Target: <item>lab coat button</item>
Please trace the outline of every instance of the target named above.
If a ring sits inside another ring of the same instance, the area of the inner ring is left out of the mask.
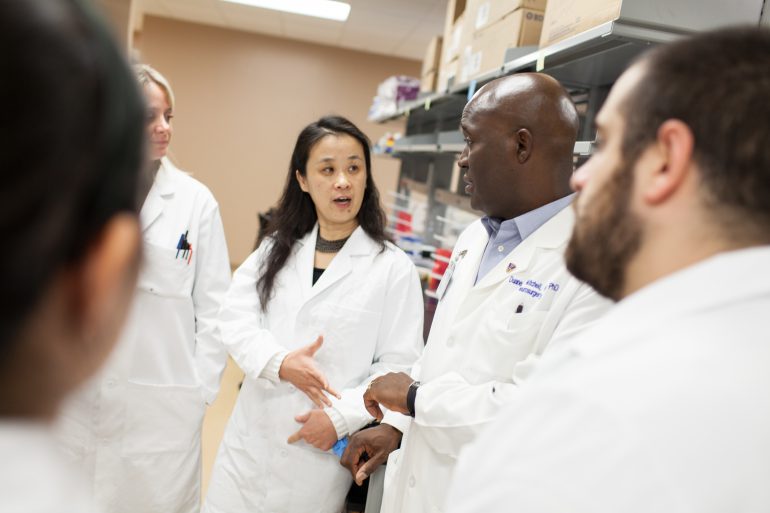
[[[416,480],[414,476],[410,476],[408,483],[409,487],[412,488],[415,486],[416,482]]]
[[[282,452],[280,453],[283,458],[284,456],[284,458],[288,456],[288,453],[285,449],[280,451]]]
[[[115,387],[117,384],[115,380],[113,379],[111,379],[106,382],[106,386],[109,388],[115,388]]]
[[[296,391],[296,387],[292,384],[288,384],[290,385],[288,387],[291,392],[292,392]]]

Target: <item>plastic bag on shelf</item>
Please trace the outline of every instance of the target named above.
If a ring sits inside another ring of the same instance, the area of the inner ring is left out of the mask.
[[[413,77],[401,75],[397,75],[389,77],[379,84],[377,91],[377,96],[374,97],[372,105],[369,110],[369,119],[371,120],[393,115],[397,112],[399,104],[405,101],[413,100],[417,98],[420,90],[420,79]]]

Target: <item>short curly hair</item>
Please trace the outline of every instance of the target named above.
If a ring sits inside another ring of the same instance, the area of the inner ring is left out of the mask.
[[[625,123],[622,151],[625,159],[632,162],[653,142],[662,123],[670,119],[678,119],[689,127],[694,137],[693,156],[701,174],[703,198],[706,205],[714,209],[715,217],[730,225],[732,230],[762,230],[770,238],[770,30],[753,27],[735,27],[704,33],[656,48],[640,57],[643,75],[626,98],[621,108]]]

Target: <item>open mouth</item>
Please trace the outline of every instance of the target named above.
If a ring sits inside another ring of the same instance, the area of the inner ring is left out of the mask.
[[[341,207],[349,207],[353,199],[347,196],[341,196],[334,199],[333,202],[337,205]]]

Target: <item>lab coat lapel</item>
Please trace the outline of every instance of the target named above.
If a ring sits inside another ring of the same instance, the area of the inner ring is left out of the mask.
[[[554,216],[523,241],[505,258],[485,275],[476,285],[475,290],[482,290],[496,285],[513,274],[525,272],[530,266],[536,253],[539,248],[553,249],[562,246],[568,239],[571,233],[574,222],[574,213],[572,208],[568,206]],[[514,265],[513,269],[509,270],[510,264]]]
[[[465,307],[468,296],[472,291],[484,249],[488,241],[488,235],[483,226],[479,223],[474,234],[468,237],[466,242],[461,246],[457,246],[452,257],[455,262],[455,265],[445,297],[440,301],[442,318],[455,320],[465,316],[468,312]],[[431,336],[436,327],[434,322],[434,328],[431,329]]]
[[[174,195],[174,190],[173,178],[171,175],[170,163],[164,158],[162,160],[153,184],[143,205],[140,214],[140,219],[143,232],[146,232],[155,221],[162,213],[165,207],[166,200]]]
[[[452,286],[457,290],[466,291],[474,286],[474,282],[478,271],[485,247],[488,241],[488,235],[482,227],[475,236],[469,241],[467,245],[462,248],[458,247],[453,258],[457,258],[452,278]]]
[[[317,229],[317,223],[303,238],[298,241],[299,248],[295,257],[295,264],[296,274],[299,280],[299,287],[301,294],[302,304],[306,303],[311,297],[312,275],[314,264],[314,258]]]
[[[373,247],[373,243],[360,226],[352,234],[338,254],[334,257],[329,266],[324,272],[315,285],[311,288],[310,299],[317,296],[337,282],[341,280],[351,273],[353,266],[352,258],[361,255],[369,254]],[[313,242],[313,247],[315,244],[315,236]]]

